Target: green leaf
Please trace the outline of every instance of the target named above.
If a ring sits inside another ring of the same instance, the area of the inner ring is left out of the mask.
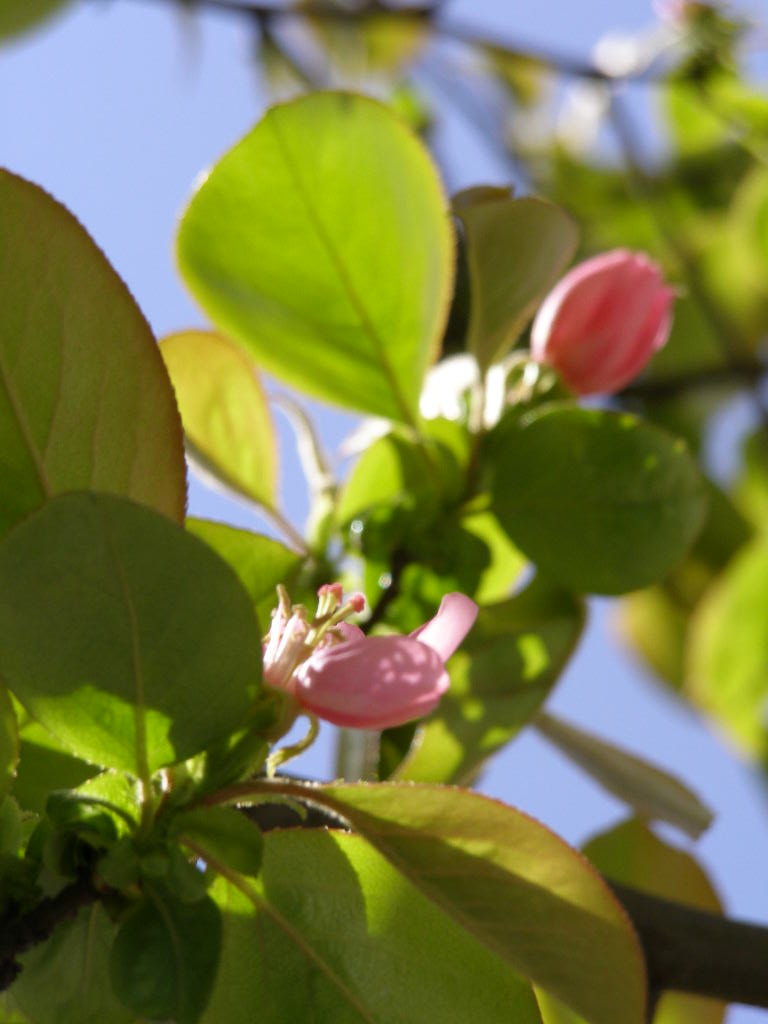
[[[276,585],[281,582],[290,590],[297,578],[303,564],[303,557],[272,538],[220,523],[189,517],[186,523],[186,529],[210,546],[235,572],[248,593],[256,609],[260,621],[268,623],[270,610],[276,606]]]
[[[277,480],[276,445],[271,417],[255,366],[245,354],[224,337],[213,332],[188,331],[171,335],[161,340],[160,348],[174,388],[181,415],[187,447],[191,455],[228,487],[262,505],[270,507],[275,505]]]
[[[454,241],[442,189],[426,149],[393,112],[372,99],[346,93],[314,93],[271,109],[250,133],[217,163],[189,205],[179,228],[178,255],[183,278],[214,323],[246,347],[263,368],[303,391],[342,405],[414,424],[418,417],[418,398],[425,372],[436,357],[448,311],[453,273]]]
[[[617,882],[647,891],[656,896],[717,913],[723,912],[720,901],[706,874],[691,855],[662,841],[641,820],[631,819],[589,841],[583,851],[601,872]],[[664,993],[659,1003],[652,1024],[721,1024],[726,1007],[716,1001],[675,993]]]
[[[20,728],[20,752],[13,792],[15,798],[24,809],[40,814],[44,813],[47,797],[51,791],[58,788],[74,789],[99,771],[96,767],[74,756],[43,727],[32,719],[28,719]]]
[[[511,542],[499,523],[497,517],[488,511],[477,511],[462,517],[460,523],[463,530],[477,538],[487,547],[489,555],[489,563],[482,568],[478,585],[472,597],[480,604],[491,604],[502,600],[508,596],[512,587],[527,563],[527,559]]]
[[[21,957],[22,970],[10,991],[13,1005],[35,1024],[133,1024],[136,1016],[120,1005],[113,994],[108,971],[109,951],[117,928],[99,902],[80,910],[73,920],[59,923],[49,939]]]
[[[762,539],[746,547],[731,563],[705,595],[693,616],[689,632],[686,689],[694,702],[713,715],[730,736],[749,754],[762,758],[768,757],[768,733],[765,716],[765,704],[768,697],[768,543]]]
[[[184,760],[227,736],[243,722],[257,692],[260,673],[260,637],[251,602],[232,571],[202,543],[156,512],[108,495],[74,494],[55,499],[14,529],[0,545],[0,675],[34,717],[74,754],[97,764],[129,772],[142,779],[162,765]]]
[[[712,813],[691,790],[668,773],[618,747],[548,714],[540,714],[536,721],[537,730],[609,792],[632,807],[645,818],[669,822],[696,839],[708,828],[712,821]]]
[[[199,847],[211,854],[219,861],[240,874],[254,876],[258,875],[262,853],[262,836],[259,828],[237,809],[225,807],[204,807],[182,813],[174,819],[169,830],[169,836],[189,845],[196,852]]]
[[[149,326],[125,286],[73,215],[36,186],[0,169],[0,317],[0,533],[55,494],[84,488],[120,494],[151,506],[178,521],[184,521],[186,478],[180,421],[169,380]]]
[[[495,605],[481,608],[471,633],[448,664],[452,685],[433,714],[426,719],[409,754],[396,772],[396,778],[422,782],[449,782],[467,786],[475,779],[485,760],[504,746],[535,715],[572,654],[584,624],[583,604],[570,593],[537,579],[516,597]]]
[[[454,211],[462,224],[466,241],[472,298],[467,348],[474,354],[483,371],[506,354],[574,255],[579,234],[574,222],[559,206],[535,197],[513,199],[507,190],[486,190],[470,189],[455,196],[453,202]]]
[[[17,762],[19,757],[19,738],[16,717],[10,697],[4,685],[0,682],[0,802],[10,788],[15,775]]]
[[[547,829],[522,814],[479,795],[456,788],[403,783],[309,786],[280,781],[270,787],[273,791],[319,803],[347,819],[391,864],[446,914],[501,957],[512,968],[547,989],[594,1024],[643,1024],[645,999],[644,963],[635,935],[624,913],[603,880],[580,857]]]
[[[4,36],[12,36],[35,27],[38,23],[47,19],[69,4],[72,0],[0,0],[0,44]]]
[[[553,404],[499,429],[491,441],[493,509],[515,544],[544,571],[563,584],[583,592],[613,594],[633,590],[662,578],[687,553],[705,519],[706,495],[702,479],[683,442],[631,416],[578,408],[567,404]]]
[[[178,1024],[195,1024],[202,1016],[214,985],[220,954],[222,925],[220,912],[215,902],[208,896],[193,903],[184,903],[163,888],[145,886],[145,896],[121,922],[110,953],[110,974],[114,991],[120,1001],[135,1014],[155,1019],[171,1018]]]
[[[337,831],[296,829],[266,834],[262,874],[256,883],[217,881],[212,891],[224,915],[224,936],[219,980],[203,1024],[277,1024],[311,1021],[315,1024],[436,1024],[466,1024],[469,1020],[491,1024],[541,1024],[530,987],[451,920],[447,918],[361,837]]]

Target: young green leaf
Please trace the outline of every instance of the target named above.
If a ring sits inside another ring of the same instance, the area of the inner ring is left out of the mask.
[[[656,767],[643,759],[551,715],[541,713],[535,720],[537,730],[609,792],[628,804],[645,818],[669,822],[696,839],[708,828],[712,821],[713,814],[692,791],[670,774]]]
[[[192,903],[185,903],[159,886],[145,886],[145,895],[120,923],[110,954],[110,973],[113,989],[120,1002],[135,1014],[157,1020],[171,1019],[178,1024],[194,1024],[201,1019],[213,988],[219,961],[222,928],[221,915],[215,902],[208,896]]]
[[[505,190],[487,190],[470,189],[455,196],[453,201],[454,211],[464,229],[472,296],[467,348],[474,354],[483,371],[506,354],[574,255],[578,239],[576,224],[560,207],[534,196],[515,199]]]
[[[262,852],[262,836],[258,827],[236,808],[220,807],[200,807],[179,814],[173,821],[169,831],[169,836],[189,845],[203,856],[207,853],[237,873],[248,876],[257,876],[260,867]]]
[[[593,1024],[643,1024],[646,997],[644,961],[635,935],[624,912],[602,879],[573,851],[547,829],[519,812],[473,793],[451,787],[401,783],[313,786],[281,781],[271,787],[274,791],[319,803],[347,819],[406,878],[446,914],[503,959],[511,967],[549,991]]]
[[[242,724],[258,690],[261,656],[259,630],[250,600],[230,568],[205,545],[162,516],[142,506],[108,495],[70,494],[53,500],[10,532],[0,545],[0,675],[30,712],[72,753],[100,765],[126,771],[144,780],[158,767],[188,758],[230,734]]]
[[[515,544],[552,578],[580,592],[614,594],[632,590],[661,579],[686,554],[703,524],[706,510],[706,494],[702,479],[683,442],[631,416],[579,408],[569,404],[551,404],[536,413],[504,426],[494,435],[490,449],[493,509]]]
[[[272,420],[255,366],[243,352],[223,336],[212,332],[187,331],[171,335],[161,340],[160,348],[174,388],[181,415],[187,447],[193,459],[198,458],[203,468],[211,472],[228,487],[262,505],[270,507],[275,504],[277,477],[275,437]]]
[[[584,624],[584,607],[576,597],[537,578],[520,594],[504,602],[482,608],[470,634],[448,664],[452,685],[433,714],[424,722],[414,747],[394,775],[399,779],[426,782],[448,782],[463,785],[471,784],[485,760],[502,748],[536,714],[574,650]]]
[[[69,212],[37,186],[0,169],[0,371],[0,534],[45,500],[62,492],[84,488],[120,494],[148,505],[178,521],[183,521],[186,497],[186,475],[180,421],[168,376],[149,327],[129,292],[88,234]]]
[[[436,357],[447,315],[453,274],[454,241],[440,182],[425,148],[391,109],[362,96],[345,93],[313,93],[271,109],[255,128],[217,163],[191,201],[179,228],[178,255],[182,274],[196,298],[215,323],[254,354],[259,366],[306,392],[349,407],[415,424],[422,378]]]
[[[759,758],[768,757],[768,730],[765,717],[765,707],[768,696],[768,544],[762,539],[749,546],[735,558],[706,594],[693,616],[689,634],[686,680],[686,690],[698,705],[713,715],[734,740],[748,753]]]
[[[202,1024],[283,1024],[310,1020],[319,1024],[392,1024],[399,1020],[411,1024],[467,1024],[468,1020],[491,1024],[541,1024],[530,986],[454,922],[444,915],[361,837],[336,831],[293,829],[265,835],[263,872],[257,881],[219,879],[212,889],[225,921],[219,981]]]

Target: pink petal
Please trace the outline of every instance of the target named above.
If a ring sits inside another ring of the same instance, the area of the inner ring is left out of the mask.
[[[383,729],[421,717],[435,708],[450,684],[442,659],[431,647],[405,636],[376,636],[359,643],[344,643],[316,651],[297,671],[295,694],[302,706],[319,717],[340,726],[370,729]]]
[[[443,597],[437,614],[429,621],[410,634],[412,639],[417,639],[437,653],[445,663],[459,646],[473,625],[477,616],[478,606],[470,598],[460,593],[449,593]]]

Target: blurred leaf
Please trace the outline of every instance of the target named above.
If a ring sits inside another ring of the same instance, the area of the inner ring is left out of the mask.
[[[14,529],[0,545],[0,675],[37,720],[77,756],[145,778],[157,768],[187,758],[228,735],[242,723],[255,696],[260,676],[260,636],[251,603],[232,571],[202,543],[150,509],[107,495],[71,494],[53,500]]]
[[[639,888],[656,896],[717,913],[722,912],[722,906],[707,876],[692,856],[663,842],[642,821],[631,819],[587,842],[584,852],[596,867],[613,881]],[[718,1002],[676,993],[665,993],[659,1002],[652,1024],[721,1024],[726,1008]],[[545,1017],[546,1024],[557,1023]]]
[[[473,188],[454,197],[454,212],[462,224],[467,248],[472,300],[467,348],[475,355],[482,371],[503,357],[512,346],[550,289],[573,257],[578,239],[577,226],[564,211],[547,201],[531,197],[512,199],[510,195],[484,194]]]
[[[668,773],[659,769],[647,761],[570,724],[548,714],[540,714],[535,722],[538,731],[610,793],[629,805],[643,817],[668,822],[696,839],[711,825],[713,814],[691,790]]]
[[[0,0],[0,44],[4,37],[15,35],[33,28],[39,23],[49,18],[69,4],[72,0]]]
[[[201,847],[230,869],[247,876],[256,876],[259,872],[263,846],[261,833],[256,825],[234,807],[199,807],[182,813],[175,817],[169,830],[169,836],[191,844],[195,852]]]
[[[473,793],[456,788],[403,783],[309,786],[281,781],[273,786],[276,791],[321,804],[347,819],[405,877],[447,914],[517,971],[553,993],[594,1024],[643,1024],[645,997],[644,962],[626,915],[600,877],[585,865],[585,861],[548,830],[521,813]]]
[[[35,1024],[134,1024],[135,1016],[115,999],[109,979],[109,953],[116,928],[100,902],[80,910],[73,920],[60,922],[49,939],[21,957],[22,970],[10,991],[13,1004]]]
[[[768,431],[763,426],[745,437],[742,447],[742,467],[734,488],[735,499],[740,508],[760,530],[768,529]]]
[[[260,623],[268,625],[270,612],[276,605],[276,587],[278,583],[284,584],[290,591],[299,574],[303,564],[303,557],[274,539],[217,522],[189,517],[186,522],[186,529],[210,546],[235,572],[248,593],[256,609]]]
[[[37,186],[0,169],[0,291],[4,294],[0,317],[0,534],[54,494],[81,488],[121,494],[151,506],[174,519],[184,521],[186,478],[180,423],[170,383],[150,329],[126,287],[75,218]]]
[[[13,781],[19,756],[19,736],[15,712],[9,694],[0,680],[0,802],[7,793]]]
[[[193,458],[200,457],[203,466],[234,491],[270,508],[275,505],[277,477],[275,436],[271,417],[255,366],[244,353],[222,336],[212,332],[188,331],[171,335],[161,340],[160,348],[178,400],[187,445]]]
[[[687,689],[695,703],[711,713],[739,746],[754,757],[768,757],[768,734],[765,711],[768,694],[768,544],[762,539],[750,545],[737,556],[704,596],[692,619],[689,636],[687,667]]]
[[[389,108],[359,95],[317,92],[270,110],[258,126],[216,165],[191,202],[181,222],[178,240],[179,263],[185,280],[213,321],[252,352],[261,367],[310,394],[356,409],[416,424],[421,381],[437,353],[448,311],[453,273],[454,241],[440,184],[426,150]]]
[[[11,797],[3,797],[0,801],[0,857],[7,855],[16,856],[19,852],[22,840],[21,814],[17,802]]]
[[[110,953],[110,975],[115,993],[123,1004],[138,1015],[155,1019],[171,1018],[178,1024],[195,1024],[202,1016],[214,985],[220,954],[222,926],[221,915],[215,902],[208,896],[193,903],[182,902],[165,889],[145,886],[145,896],[120,922]]]
[[[523,592],[505,602],[481,608],[476,623],[461,648],[448,663],[452,686],[432,715],[420,727],[415,744],[395,774],[397,778],[423,782],[441,782],[471,785],[485,760],[503,747],[537,712],[573,652],[584,623],[584,605],[572,595],[536,578]]]
[[[578,591],[612,594],[633,590],[663,577],[686,554],[702,525],[706,510],[706,495],[701,477],[683,443],[631,416],[578,408],[567,404],[554,404],[494,432],[490,449],[493,509],[510,537],[546,574]]]
[[[682,688],[684,676],[685,642],[690,614],[661,584],[648,588],[636,591],[626,596],[619,605],[617,622],[622,638],[639,653],[653,671],[665,682],[677,690]]]
[[[224,917],[224,935],[219,980],[203,1024],[283,1024],[310,1020],[318,1024],[392,1024],[401,1021],[411,1024],[466,1024],[469,1020],[491,1024],[541,1024],[530,987],[428,900],[361,837],[339,831],[293,829],[266,834],[262,874],[256,883],[217,881],[212,890]]]
[[[488,562],[482,567],[479,582],[472,595],[479,604],[491,604],[503,600],[509,595],[511,588],[527,563],[527,559],[511,542],[499,523],[497,517],[488,511],[479,511],[460,518],[461,529],[479,539],[488,549],[489,557]]]

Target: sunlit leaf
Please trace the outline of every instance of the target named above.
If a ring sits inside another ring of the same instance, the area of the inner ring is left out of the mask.
[[[263,869],[258,881],[235,885],[219,879],[212,891],[224,915],[224,935],[219,980],[203,1024],[280,1024],[310,1020],[318,1024],[388,1024],[407,1020],[409,1024],[466,1024],[473,1019],[488,1024],[540,1024],[530,987],[431,903],[361,837],[333,831],[296,829],[266,834]]]
[[[481,608],[471,633],[448,664],[452,686],[435,711],[421,726],[414,745],[395,777],[424,782],[449,782],[466,785],[473,781],[485,760],[506,744],[536,714],[572,653],[584,623],[584,608],[572,594],[535,579],[522,593],[507,601]]]
[[[512,540],[547,574],[578,591],[611,594],[632,590],[662,578],[687,553],[705,519],[706,497],[703,481],[683,442],[632,417],[555,403],[501,428],[492,440],[493,508]]]
[[[274,505],[276,496],[276,452],[273,425],[256,368],[244,353],[221,335],[212,332],[189,331],[171,335],[161,340],[160,348],[176,394],[188,449],[193,458],[198,457],[204,467],[235,491],[268,506]]]
[[[513,809],[470,792],[456,788],[402,783],[308,786],[282,781],[272,787],[275,791],[317,802],[342,815],[427,897],[515,969],[554,994],[594,1024],[643,1024],[645,996],[644,964],[636,939],[625,914],[601,878],[576,854],[547,829]]]
[[[149,327],[129,292],[89,236],[71,214],[37,186],[0,169],[0,400],[0,534],[50,496],[75,489],[90,489],[120,494],[151,506],[175,520],[184,520],[186,481],[180,422],[168,376]]]
[[[200,807],[183,812],[172,821],[169,836],[193,844],[193,848],[201,847],[229,868],[241,874],[253,876],[258,875],[262,854],[262,836],[257,826],[235,808],[219,807]]]
[[[634,809],[644,817],[671,823],[696,839],[708,828],[712,820],[712,813],[690,789],[668,773],[621,748],[548,714],[541,714],[536,721],[537,729],[562,752],[607,790]]]
[[[8,791],[14,778],[16,766],[19,755],[19,738],[16,717],[10,696],[0,680],[0,802]]]
[[[424,375],[436,356],[447,314],[452,281],[454,241],[441,186],[425,148],[392,111],[373,100],[347,93],[315,93],[271,109],[255,129],[217,163],[189,205],[179,229],[178,249],[181,271],[190,289],[214,322],[248,349],[263,368],[308,393],[353,408],[414,424],[418,414],[418,397]]]
[[[544,297],[571,260],[576,249],[578,234],[575,223],[563,210],[551,203],[534,197],[514,199],[497,191],[485,194],[475,188],[454,196],[454,210],[464,229],[471,286],[471,311],[467,347],[476,357],[483,371],[504,356],[533,315]]]
[[[107,495],[73,494],[56,498],[9,533],[0,546],[0,675],[36,719],[77,756],[145,778],[160,766],[187,758],[231,733],[242,723],[257,691],[260,673],[260,637],[251,602],[231,569],[202,543],[163,517],[141,506]]]
[[[714,715],[725,730],[745,751],[757,757],[768,756],[768,731],[765,714],[768,697],[768,546],[762,539],[749,546],[737,556],[704,597],[692,620],[689,637],[687,672],[687,689],[696,703]]]
[[[583,850],[595,866],[612,880],[647,891],[659,897],[717,913],[722,911],[720,900],[703,870],[691,855],[662,841],[639,820],[631,819],[589,841]],[[659,1002],[652,1024],[720,1024],[724,1016],[725,1007],[716,1001],[675,993],[665,993]],[[545,1024],[556,1024],[555,1020],[551,1021],[545,1016]]]
[[[27,715],[27,720],[20,724],[20,752],[16,777],[13,784],[13,795],[23,809],[40,813],[44,812],[47,798],[51,791],[58,788],[73,789],[97,773],[98,768],[74,756],[50,733]]]

